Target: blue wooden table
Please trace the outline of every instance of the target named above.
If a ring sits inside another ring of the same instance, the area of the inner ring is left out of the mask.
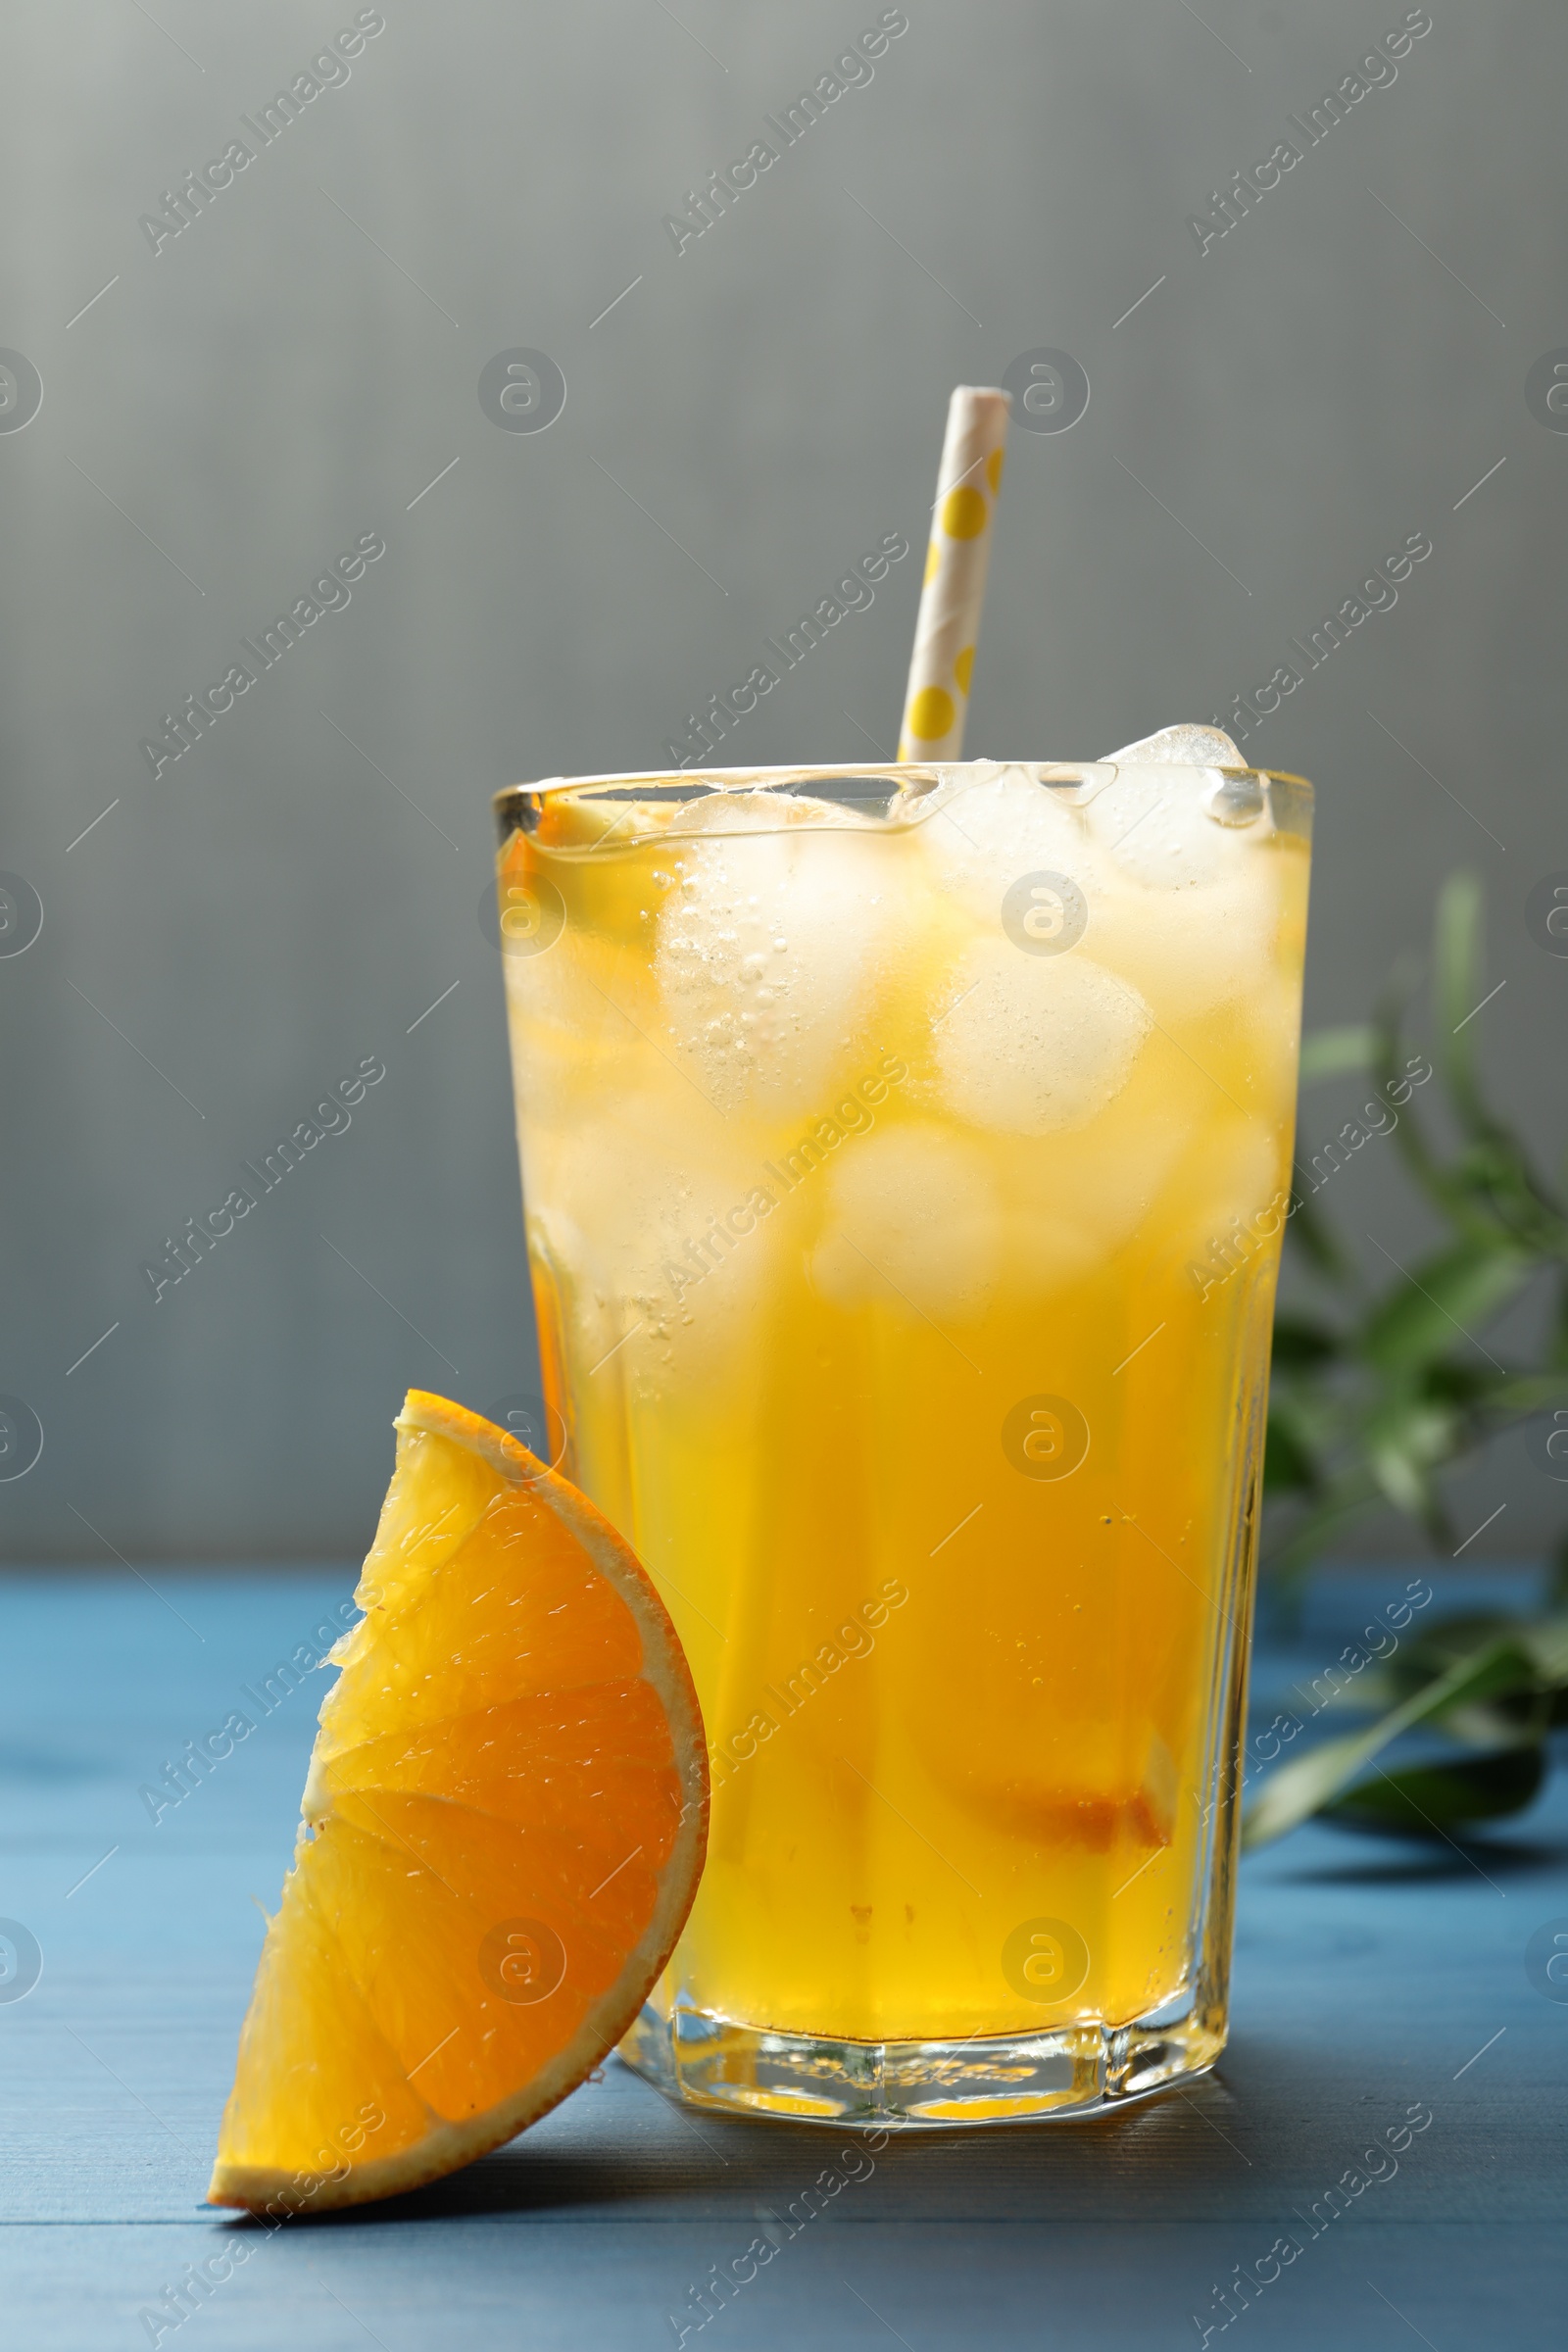
[[[705,2352],[965,2347],[1323,2346],[1352,2352],[1563,2346],[1568,2007],[1530,1982],[1523,1957],[1533,1931],[1568,1911],[1568,1806],[1560,1789],[1483,1846],[1428,1850],[1312,1826],[1244,1864],[1232,2043],[1216,2076],[1106,2125],[1053,2126],[862,2146],[850,2134],[679,2113],[616,2064],[514,2146],[416,2198],[262,2233],[200,2206],[261,1934],[289,1855],[320,1682],[287,1694],[210,1779],[156,1819],[139,1790],[236,1707],[350,1590],[343,1571],[13,1576],[0,1583],[0,1907],[11,1977],[0,1984],[0,2340],[27,2352],[163,2345],[246,2348],[618,2352],[701,2343]],[[1261,1650],[1254,1685],[1263,1720],[1406,1580],[1394,1572],[1323,1580],[1291,1642]],[[223,2249],[230,2272],[181,2324],[168,2291]],[[704,2323],[703,2282],[736,2265],[755,2274]],[[809,2223],[790,2215],[826,2167],[844,2183]]]

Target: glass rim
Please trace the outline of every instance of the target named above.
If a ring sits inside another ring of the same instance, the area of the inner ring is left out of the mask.
[[[1312,804],[1315,791],[1309,780],[1288,769],[1233,762],[1110,759],[1060,761],[981,759],[943,762],[806,763],[676,768],[552,777],[501,787],[490,799],[503,848],[514,833],[536,831],[548,804],[579,799],[663,806],[720,795],[766,791],[785,798],[813,783],[859,782],[874,788],[863,795],[800,793],[842,803],[882,799],[912,807],[938,793],[952,779],[975,781],[1009,770],[1023,772],[1037,783],[1074,792],[1073,806],[1085,807],[1124,771],[1238,782],[1254,778],[1262,793],[1275,784]]]

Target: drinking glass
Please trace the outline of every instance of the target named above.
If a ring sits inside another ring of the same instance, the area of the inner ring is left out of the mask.
[[[1140,760],[686,772],[520,785],[498,796],[500,910],[529,1253],[555,1455],[640,1554],[678,1626],[703,1705],[713,1786],[709,1860],[686,1931],[624,2053],[664,2089],[700,2105],[895,2128],[1023,2121],[1112,2107],[1204,2072],[1226,2040],[1238,1788],[1273,1296],[1289,1192],[1307,884],[1311,788],[1291,775]]]

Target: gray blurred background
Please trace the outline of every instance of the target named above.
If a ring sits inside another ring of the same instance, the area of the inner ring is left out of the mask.
[[[0,1391],[30,1406],[46,1437],[37,1466],[0,1486],[0,1537],[11,1559],[291,1558],[363,1552],[391,1457],[390,1417],[411,1381],[485,1406],[535,1379],[499,978],[476,912],[492,861],[488,795],[518,777],[660,765],[670,737],[886,532],[917,551],[730,738],[735,760],[856,760],[893,750],[947,391],[1044,347],[1071,354],[1093,394],[1069,432],[1014,432],[970,721],[977,754],[1085,757],[1249,694],[1410,534],[1434,553],[1246,742],[1320,787],[1308,1021],[1360,1017],[1396,952],[1424,949],[1436,885],[1461,863],[1485,877],[1491,921],[1487,1059],[1497,1093],[1553,1159],[1562,1146],[1565,962],[1531,938],[1524,901],[1568,856],[1559,764],[1568,440],[1525,379],[1567,336],[1561,110],[1568,20],[1543,0],[1433,0],[1431,29],[1222,238],[1212,200],[1406,19],[1395,2],[907,0],[907,27],[729,212],[679,251],[663,220],[883,16],[855,2],[385,0],[384,24],[267,146],[243,126],[359,14],[326,1],[16,0],[0,28],[1,344],[38,372],[41,408],[13,361],[0,407],[0,860],[42,904],[42,932],[0,965],[6,1082]],[[368,1056],[387,1074],[232,1235],[156,1303],[138,1268]],[[141,744],[367,533],[386,554],[156,780]],[[1475,1475],[1473,1517],[1509,1503],[1480,1550],[1530,1552],[1561,1499],[1516,1444]],[[477,395],[486,362],[519,348],[548,354],[568,391],[548,430],[503,430]],[[1405,1250],[1422,1232],[1381,1144],[1337,1178],[1339,1222]],[[177,235],[163,195],[239,135],[259,153]],[[1304,1102],[1307,1149],[1348,1113],[1345,1086]]]

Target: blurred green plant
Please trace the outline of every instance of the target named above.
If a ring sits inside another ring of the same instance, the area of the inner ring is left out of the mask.
[[[1429,1545],[1451,1557],[1460,1548],[1440,1482],[1507,1431],[1568,1403],[1568,1201],[1540,1175],[1522,1142],[1488,1104],[1481,1085],[1479,1010],[1485,1003],[1482,896],[1475,877],[1460,873],[1439,895],[1432,960],[1436,1064],[1456,1141],[1444,1152],[1417,1114],[1404,1039],[1411,976],[1398,973],[1369,1026],[1321,1032],[1303,1042],[1302,1084],[1351,1070],[1372,1073],[1394,1120],[1370,1130],[1393,1135],[1413,1185],[1444,1230],[1436,1249],[1372,1285],[1335,1233],[1298,1166],[1288,1232],[1321,1306],[1278,1310],[1264,1479],[1272,1543],[1264,1567],[1287,1592],[1327,1544],[1370,1509],[1391,1505],[1417,1525]],[[1536,1796],[1547,1768],[1547,1733],[1568,1720],[1568,1533],[1558,1544],[1544,1614],[1526,1617],[1499,1609],[1436,1623],[1381,1666],[1362,1660],[1339,1704],[1380,1710],[1367,1728],[1318,1742],[1269,1774],[1245,1813],[1244,1844],[1260,1845],[1316,1813],[1386,1831],[1439,1837],[1520,1810]],[[1552,1315],[1538,1364],[1503,1364],[1476,1336],[1543,1277],[1553,1287]],[[1388,1770],[1378,1758],[1406,1733],[1426,1734],[1437,1752]],[[1350,1151],[1369,1138],[1353,1120],[1340,1134]]]

